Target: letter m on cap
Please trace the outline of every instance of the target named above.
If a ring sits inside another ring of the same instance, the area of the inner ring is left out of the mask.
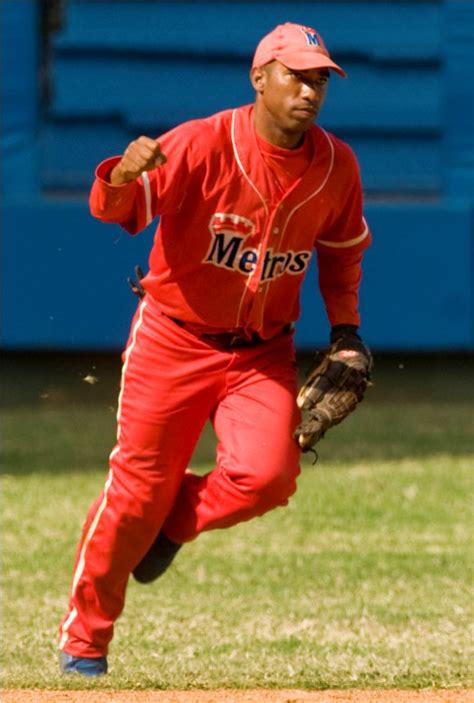
[[[314,31],[310,29],[305,28],[301,28],[301,30],[304,34],[306,38],[307,44],[310,45],[319,46],[319,42],[318,37]]]

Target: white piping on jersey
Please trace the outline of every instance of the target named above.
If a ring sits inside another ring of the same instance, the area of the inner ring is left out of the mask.
[[[103,499],[90,526],[82,546],[77,566],[74,574],[71,594],[71,598],[74,597],[78,583],[83,573],[85,565],[87,548],[96,530],[101,517],[107,505],[108,497],[108,491],[113,479],[113,472],[111,468],[104,489]],[[130,355],[136,343],[137,332],[143,321],[143,312],[146,306],[145,300],[140,303],[140,309],[139,316],[134,326],[132,334],[132,340],[125,353],[125,358],[122,370],[121,384],[121,388],[118,401],[117,422],[117,443],[120,436],[120,420],[122,403],[125,381],[125,376],[129,361]],[[62,634],[60,640],[59,648],[63,649],[67,642],[69,628],[77,616],[77,609],[73,608],[62,628]],[[110,454],[110,460],[118,453],[119,448],[118,443]]]
[[[145,200],[146,218],[146,222],[145,226],[149,225],[153,218],[152,216],[151,203],[151,191],[149,177],[148,173],[145,170],[141,175],[142,180],[144,189]]]
[[[363,217],[365,228],[361,235],[351,239],[339,242],[335,242],[324,240],[318,239],[316,244],[322,244],[329,247],[336,248],[344,248],[354,246],[362,241],[368,236],[369,232],[368,225]]]
[[[281,246],[281,243],[290,219],[297,210],[318,194],[320,193],[327,183],[330,175],[332,171],[334,164],[334,159],[335,153],[334,146],[326,131],[322,129],[322,131],[328,141],[330,147],[331,153],[329,167],[327,172],[322,182],[307,198],[296,205],[290,212],[282,229],[281,236],[279,242],[279,246]]]
[[[242,173],[249,184],[259,197],[263,205],[267,221],[269,214],[267,205],[264,198],[245,170],[239,156],[235,139],[235,130],[236,110],[233,109],[231,127],[231,137],[234,154],[237,163]],[[243,303],[245,298],[251,281],[254,274],[257,269],[257,266],[254,271],[248,276],[240,302],[237,314],[236,323],[236,327],[238,327]],[[260,242],[257,251],[258,260],[260,260],[260,256],[263,242]],[[266,220],[264,231],[266,230]]]
[[[250,185],[257,194],[262,202],[265,210],[266,215],[268,216],[268,210],[266,202],[264,198],[256,186],[250,178],[246,172],[243,166],[239,156],[235,140],[235,126],[236,110],[233,110],[232,116],[231,131],[231,138],[233,147],[234,155],[236,159],[238,165],[244,176]]]
[[[327,183],[333,168],[335,153],[334,146],[329,136],[324,129],[320,128],[329,143],[331,154],[328,170],[322,182],[307,198],[296,205],[289,213],[281,232],[278,243],[278,250],[281,249],[283,238],[290,220],[294,213],[301,207],[318,194],[320,193]],[[262,306],[262,321],[263,319],[263,312],[270,286],[270,282],[268,282]]]
[[[236,327],[238,327],[240,319],[242,307],[249,287],[250,282],[254,272],[248,275],[246,283],[245,282],[244,292],[241,298],[237,314],[236,321]],[[260,242],[257,251],[257,261],[260,261],[261,254],[263,242]]]

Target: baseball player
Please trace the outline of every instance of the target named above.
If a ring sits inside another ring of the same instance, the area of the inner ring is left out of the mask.
[[[125,349],[117,418],[117,437],[104,490],[90,508],[77,552],[69,608],[60,626],[61,670],[95,676],[107,672],[107,654],[115,623],[123,608],[129,574],[145,584],[162,575],[181,547],[206,530],[229,527],[286,504],[295,491],[301,450],[306,450],[362,398],[370,355],[358,336],[358,296],[362,257],[371,237],[363,216],[361,183],[356,159],[348,145],[314,124],[326,95],[331,71],[344,76],[344,71],[331,59],[320,35],[312,28],[286,22],[265,36],[257,47],[251,71],[255,103],[182,124],[156,140],[143,135],[128,145],[124,154],[99,164],[89,200],[92,214],[104,222],[117,223],[134,235],[160,215],[147,274],[139,284],[143,292]],[[317,255],[320,288],[331,328],[331,354],[324,370],[315,373],[297,398],[293,324],[300,314],[299,297],[301,284],[314,249]],[[215,469],[203,477],[186,469],[205,423],[210,417],[218,438]],[[323,412],[317,402],[330,386],[338,391]],[[349,378],[363,379],[357,388],[342,396]],[[330,417],[338,404],[339,416]],[[362,360],[362,369],[352,362]]]

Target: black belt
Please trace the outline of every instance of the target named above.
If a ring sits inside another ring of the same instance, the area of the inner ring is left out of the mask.
[[[177,325],[189,331],[200,339],[210,344],[214,344],[226,348],[254,347],[267,341],[254,332],[250,337],[236,332],[226,332],[214,334],[202,333],[197,332],[192,326],[181,320],[167,316]],[[280,334],[288,333],[291,329],[291,324],[285,325]]]

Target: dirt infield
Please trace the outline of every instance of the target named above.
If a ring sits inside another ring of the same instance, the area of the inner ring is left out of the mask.
[[[201,691],[68,691],[23,690],[2,690],[1,703],[474,703],[474,689],[464,690],[435,690],[429,689],[417,691],[397,690],[343,690],[321,691],[285,690],[225,690]]]

